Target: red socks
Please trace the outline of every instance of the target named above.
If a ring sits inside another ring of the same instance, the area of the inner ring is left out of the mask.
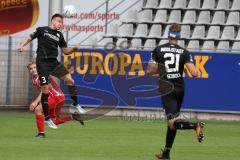
[[[73,115],[63,115],[65,116],[58,117],[56,118],[54,123],[57,125],[61,124],[67,121],[69,121],[73,119],[72,116]]]
[[[36,115],[36,120],[38,131],[38,133],[44,133],[44,116],[42,115]]]
[[[36,115],[36,120],[38,131],[38,133],[43,133],[45,132],[44,123],[44,116],[42,115]],[[56,119],[54,123],[57,125],[64,123],[64,122],[72,120],[72,115],[65,115],[57,118]]]

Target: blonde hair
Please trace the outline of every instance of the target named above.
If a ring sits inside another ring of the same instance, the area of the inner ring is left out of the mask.
[[[33,60],[31,63],[30,61],[27,65],[28,70],[30,66],[34,64],[36,64]]]

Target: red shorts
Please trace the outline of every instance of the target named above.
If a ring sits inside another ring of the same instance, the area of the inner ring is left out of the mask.
[[[49,110],[49,114],[50,118],[55,118],[60,115],[62,105],[64,104],[65,99],[64,95],[60,96],[49,96],[48,100]]]

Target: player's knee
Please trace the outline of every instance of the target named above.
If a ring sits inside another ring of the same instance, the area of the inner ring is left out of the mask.
[[[36,107],[34,111],[36,115],[42,115],[42,111],[41,107],[37,106],[39,107]]]
[[[65,82],[66,85],[74,85],[75,82],[74,81],[71,75],[69,74],[66,75],[60,78],[61,79]]]
[[[169,120],[168,121],[168,125],[170,129],[175,129],[175,121],[176,121],[181,118],[177,117]]]
[[[47,94],[49,90],[49,89],[48,85],[44,85],[40,87],[42,88],[41,89],[42,93],[46,93]]]
[[[73,79],[69,77],[70,78],[66,78],[65,83],[68,85],[74,85],[74,83],[75,83]]]
[[[175,120],[174,119],[170,119],[169,121],[168,119],[168,126],[170,129],[174,129],[174,122]]]

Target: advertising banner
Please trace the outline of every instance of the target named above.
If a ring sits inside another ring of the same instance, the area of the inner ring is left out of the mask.
[[[151,56],[151,51],[146,51],[128,50],[124,51],[120,50],[109,51],[103,50],[82,49],[71,55],[65,55],[63,58],[63,62],[69,71],[71,71],[78,87],[79,93],[79,99],[81,104],[94,105],[99,105],[103,103],[107,103],[104,105],[113,105],[129,107],[143,107],[158,108],[162,107],[159,89],[163,89],[166,93],[171,90],[171,86],[167,85],[158,87],[158,77],[147,76],[145,71],[147,62],[148,62]],[[185,85],[185,96],[183,106],[184,109],[223,111],[240,111],[239,100],[239,95],[240,85],[237,84],[240,80],[239,72],[240,68],[240,55],[236,54],[210,53],[192,53],[196,67],[199,69],[202,74],[200,78],[193,78],[186,69],[184,73]],[[62,85],[66,93],[68,93],[64,85]]]

